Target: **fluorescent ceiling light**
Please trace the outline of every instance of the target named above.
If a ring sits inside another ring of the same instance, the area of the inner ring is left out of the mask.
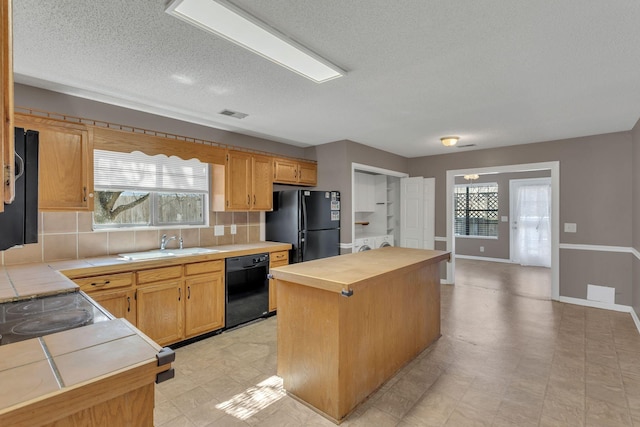
[[[320,83],[343,76],[346,72],[322,58],[303,46],[290,39],[265,23],[252,16],[245,11],[223,0],[174,0],[166,7],[166,12],[193,25],[224,38],[316,82]]]

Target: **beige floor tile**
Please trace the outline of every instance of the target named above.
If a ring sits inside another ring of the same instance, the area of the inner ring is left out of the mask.
[[[425,394],[423,398],[409,411],[403,419],[403,425],[414,426],[439,426],[444,425],[457,406],[458,401],[446,395],[434,392],[430,392]]]
[[[585,421],[585,415],[583,410],[574,406],[568,406],[555,399],[551,396],[547,396],[544,401],[542,412],[541,424],[548,425],[583,426]]]
[[[490,414],[477,410],[474,408],[471,409],[463,406],[457,406],[444,425],[454,427],[480,427],[491,426],[494,418],[494,414]]]
[[[586,402],[586,425],[589,426],[610,427],[617,426],[615,427],[632,426],[629,408],[619,406],[611,403],[587,397]]]

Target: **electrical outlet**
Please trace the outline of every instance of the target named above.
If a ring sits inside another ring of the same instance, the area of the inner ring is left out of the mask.
[[[223,236],[224,234],[224,226],[222,225],[215,225],[214,228],[214,236]]]
[[[232,224],[231,227],[231,234],[233,235],[237,234],[237,228],[236,224]]]
[[[480,246],[479,250],[480,250],[481,253],[483,253],[485,249],[484,246]]]
[[[577,227],[576,223],[564,223],[564,232],[569,233],[576,233],[577,231]]]

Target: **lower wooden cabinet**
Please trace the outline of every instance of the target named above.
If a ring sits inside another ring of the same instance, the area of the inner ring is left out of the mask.
[[[185,338],[196,336],[211,331],[224,327],[224,289],[222,295],[222,300],[219,295],[219,290],[223,288],[221,277],[203,277],[186,279],[185,283],[187,298],[185,308]]]
[[[135,292],[134,290],[116,290],[118,291],[97,292],[91,296],[94,300],[115,317],[125,319],[135,326],[137,323],[136,311],[137,306]]]
[[[185,280],[186,297],[185,304],[185,338],[189,338],[224,327],[224,298],[225,298],[222,260],[212,262],[204,262],[185,265],[185,276],[191,271],[205,273],[191,277],[187,276]]]
[[[137,287],[137,327],[143,332],[160,345],[165,345],[181,341],[184,337],[183,319],[184,303],[184,292],[181,279]]]
[[[273,268],[288,265],[289,261],[288,251],[278,251],[270,254],[270,268]],[[277,294],[274,279],[269,279],[269,312],[274,312],[277,308]]]
[[[221,329],[225,326],[225,302],[224,259],[215,259],[151,268],[140,268],[134,271],[118,272],[90,276],[80,273],[67,275],[87,294],[116,318],[123,318],[127,320],[160,345],[167,345]],[[288,251],[270,252],[270,267],[284,266],[289,263]],[[278,302],[273,279],[269,281],[269,312],[275,311]]]
[[[74,282],[79,285],[81,290],[85,292],[94,300],[110,313],[117,318],[124,318],[135,326],[137,323],[136,310],[137,306],[135,297],[134,278],[133,272],[126,272],[86,277],[73,278]]]

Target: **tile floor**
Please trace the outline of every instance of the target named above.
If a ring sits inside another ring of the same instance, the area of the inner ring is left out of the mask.
[[[462,260],[457,260],[457,286],[442,286],[442,337],[397,374],[344,421],[346,426],[640,426],[640,336],[630,315],[555,302],[548,300],[548,270],[521,270],[501,264]],[[283,393],[276,376],[276,316],[176,350],[176,378],[157,386],[156,425],[160,427],[178,426],[328,426],[335,425]]]

